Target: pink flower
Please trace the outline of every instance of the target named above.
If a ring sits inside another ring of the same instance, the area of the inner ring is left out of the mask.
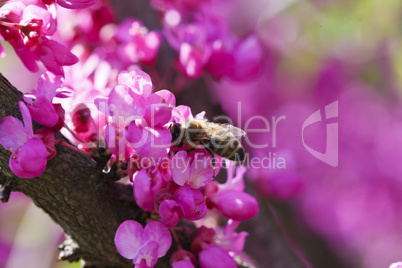
[[[132,220],[127,220],[120,225],[116,232],[114,241],[115,241],[116,248],[122,256],[128,259],[132,259],[135,266],[142,267],[153,267],[157,262],[159,257],[163,257],[171,246],[172,239],[169,231],[167,227],[161,223],[156,221],[151,221],[143,228],[140,223]]]
[[[25,46],[23,39],[18,28],[0,25],[0,33],[3,37],[5,41],[9,42],[27,69],[33,72],[38,71],[38,67],[36,63],[37,57],[29,48]],[[0,14],[1,20],[5,22],[10,23],[18,24],[20,22],[24,10],[27,6],[21,2],[10,2],[3,5],[0,9]]]
[[[223,191],[218,195],[216,205],[217,209],[221,212],[223,216],[233,220],[242,221],[250,219],[256,215],[259,212],[257,200],[252,196],[246,193],[238,191],[230,190],[226,190],[228,191]]]
[[[0,144],[7,150],[11,151],[12,153],[10,157],[9,163],[11,171],[19,177],[24,178],[32,178],[41,175],[46,168],[47,160],[50,159],[54,154],[49,153],[42,139],[35,137],[33,132],[31,116],[27,107],[23,102],[18,102],[23,119],[24,125],[17,119],[11,116],[4,117],[0,122]],[[50,136],[46,135],[44,136],[48,137]]]
[[[227,252],[217,245],[211,244],[203,249],[200,253],[199,255],[199,259],[200,267],[203,268],[219,268],[223,267],[228,268],[234,268],[238,267],[235,261],[234,260]]]
[[[129,143],[130,141],[130,145],[139,155],[147,160],[152,162],[151,166],[153,166],[162,163],[166,159],[168,150],[171,144],[171,135],[170,131],[166,128],[162,127],[154,127],[156,128],[138,126],[134,121],[128,126],[126,136]]]
[[[55,107],[52,103],[54,97],[65,97],[65,92],[61,90],[62,84],[62,75],[55,75],[49,72],[44,73],[38,81],[37,90],[33,89],[31,93],[24,94],[23,98],[27,103],[32,104],[28,106],[28,108],[33,120],[44,126],[48,127],[52,127],[56,125],[60,118],[59,114],[56,111]]]
[[[5,22],[0,26],[0,33],[14,48],[17,54],[21,59],[27,68],[32,71],[38,71],[36,61],[39,60],[44,64],[47,69],[55,74],[64,75],[63,66],[75,64],[79,59],[69,51],[61,44],[48,38],[56,32],[56,25],[55,14],[50,11],[42,3],[25,5],[23,4],[15,4],[11,3],[3,6],[1,9],[2,20]]]
[[[238,41],[234,48],[232,52],[234,59],[234,64],[232,70],[230,70],[229,77],[236,81],[246,81],[251,80],[257,77],[261,74],[263,66],[262,59],[264,55],[262,46],[258,39],[256,35],[251,35],[243,40]]]
[[[175,183],[181,186],[188,184],[192,189],[198,189],[204,186],[213,179],[213,169],[211,163],[211,157],[204,154],[204,157],[199,157],[199,153],[194,154],[194,158],[192,162],[186,151],[179,151],[173,158],[171,163],[172,178]]]
[[[183,209],[184,213],[184,218],[194,221],[200,219],[204,217],[207,211],[205,200],[203,194],[199,190],[193,189],[188,185],[184,185],[177,190],[174,195],[173,199],[180,204]]]
[[[125,134],[126,128],[133,120],[140,118],[144,110],[144,97],[133,91],[133,89],[127,85],[119,84],[112,89],[108,98],[98,98],[95,100],[95,104],[101,112],[112,117],[111,124],[108,125],[105,131],[106,142],[110,151],[115,154],[118,155],[124,152],[124,146],[127,144]]]
[[[146,73],[141,70],[134,70],[129,72],[127,71],[121,71],[118,76],[118,84],[122,84],[127,86],[131,88],[135,93],[141,95],[145,98],[146,98],[151,95],[152,91],[152,82],[150,76]]]
[[[155,31],[150,31],[139,21],[135,19],[131,18],[127,19],[117,26],[116,38],[120,43],[118,51],[119,55],[122,60],[131,62],[132,63],[136,63],[140,62],[145,63],[151,63],[155,60],[162,38],[160,33]]]
[[[152,127],[158,126],[162,126],[169,122],[172,116],[172,109],[175,105],[175,98],[173,94],[169,91],[165,90],[161,90],[149,96],[146,100],[146,110],[144,116],[144,118],[148,125]]]
[[[236,175],[234,175],[234,164],[230,161],[226,161],[228,178],[225,184],[220,184],[220,185],[213,181],[208,184],[204,189],[204,191],[208,199],[208,207],[212,208],[215,207],[221,212],[223,216],[236,221],[241,221],[250,219],[256,215],[259,211],[258,204],[255,198],[247,193],[243,192],[244,188],[243,176],[247,169],[243,166],[236,167]]]
[[[158,212],[160,216],[162,221],[165,225],[169,227],[173,227],[177,225],[179,219],[184,217],[184,212],[183,208],[180,203],[173,200],[168,199],[161,202],[158,209]]]
[[[56,41],[47,38],[43,38],[42,41],[37,43],[33,51],[37,57],[44,65],[49,71],[57,75],[64,75],[63,66],[69,66],[74,64],[78,62],[78,58],[73,54],[64,46]]]
[[[238,226],[240,223],[240,221],[236,221],[229,219],[225,227],[223,228],[219,228],[215,237],[215,243],[228,252],[232,252],[233,254],[237,254],[243,250],[246,238],[248,235],[248,233],[243,231],[244,232],[236,233],[235,230]]]
[[[133,177],[133,184],[134,182],[133,190],[134,196],[137,203],[141,208],[147,211],[152,211],[154,208],[154,198],[157,193],[162,187],[164,183],[162,176],[157,169],[149,170],[143,168],[135,173]]]

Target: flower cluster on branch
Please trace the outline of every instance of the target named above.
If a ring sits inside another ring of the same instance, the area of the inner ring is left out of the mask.
[[[174,94],[167,90],[155,91],[150,75],[141,70],[141,66],[151,66],[155,60],[162,37],[161,32],[149,30],[137,19],[128,19],[119,24],[114,22],[112,13],[105,3],[93,1],[13,1],[0,7],[0,33],[4,40],[10,43],[29,71],[38,71],[37,61],[41,62],[47,70],[39,79],[37,87],[23,96],[24,102],[19,102],[23,123],[11,115],[0,120],[0,144],[11,153],[9,165],[12,172],[19,177],[28,179],[40,176],[46,168],[47,162],[56,155],[55,144],[60,144],[93,158],[104,179],[132,185],[135,201],[142,210],[150,213],[145,225],[132,220],[122,222],[115,235],[115,245],[121,255],[132,260],[135,267],[153,267],[157,262],[171,248],[172,236],[177,248],[171,259],[172,267],[238,267],[235,258],[242,252],[247,232],[234,232],[240,222],[250,219],[258,213],[258,205],[255,198],[244,192],[243,176],[246,170],[243,166],[235,167],[235,162],[221,158],[205,145],[197,144],[191,148],[174,143],[173,126],[183,125],[192,120],[206,122],[205,112],[193,116],[190,107],[182,105],[177,106]],[[251,36],[245,40],[235,40],[224,31],[197,41],[193,39],[200,33],[206,34],[211,26],[195,23],[165,27],[169,42],[178,43],[179,61],[185,74],[190,77],[198,77],[205,68],[218,77],[232,73],[230,66],[216,66],[218,57],[230,58],[239,65],[241,60],[233,58],[244,44],[256,45]],[[58,16],[72,18],[72,14],[83,17],[88,16],[99,19],[78,23],[72,20],[68,31],[60,31],[57,27]],[[190,246],[183,244],[175,233],[181,220],[193,221],[197,228],[185,231],[191,242]],[[228,174],[226,183],[220,184],[214,179],[225,166]],[[54,139],[54,132],[62,131],[68,135],[72,144]],[[217,224],[222,216],[227,218],[226,227],[221,227]],[[71,9],[90,8],[67,13],[56,5]],[[33,131],[32,120],[41,125],[42,129]],[[206,47],[210,52],[199,51],[199,47]],[[229,37],[228,42],[223,42],[223,36]],[[176,12],[188,12],[177,7]],[[78,58],[70,51],[78,51]]]

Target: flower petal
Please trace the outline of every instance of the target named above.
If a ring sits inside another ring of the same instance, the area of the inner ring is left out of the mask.
[[[147,139],[145,143],[141,147],[133,148],[139,153],[141,157],[150,159],[154,165],[156,165],[162,162],[166,159],[168,150],[171,144],[171,134],[169,130],[165,128],[159,127],[155,128],[145,127],[143,130],[143,134]]]
[[[159,245],[157,253],[158,258],[164,256],[169,249],[171,245],[172,241],[171,235],[169,230],[163,223],[156,221],[152,221],[148,223],[144,229],[144,232],[143,237],[144,241],[156,241]]]
[[[190,176],[189,181],[189,185],[194,189],[198,189],[204,186],[210,182],[213,178],[213,169],[211,165],[211,157],[209,156],[204,157],[200,157],[196,154],[195,153],[195,157],[191,166]]]
[[[218,246],[212,244],[202,250],[199,255],[199,259],[200,267],[203,268],[219,268],[223,267],[228,268],[237,268],[237,265],[233,258],[224,250]]]
[[[13,149],[15,150],[21,147],[26,141],[29,137],[28,132],[24,127],[21,121],[16,118],[11,116],[8,116],[3,118],[0,122],[0,144],[7,150]]]
[[[42,125],[48,127],[53,127],[58,122],[59,118],[59,117],[52,103],[45,96],[39,95],[36,99],[33,106],[28,106],[28,108],[33,120]]]
[[[144,268],[149,268],[154,267],[154,266],[157,262],[158,258],[157,256],[158,248],[159,246],[157,242],[153,241],[148,241],[139,249],[136,255],[133,259],[133,263],[135,267]]]
[[[28,139],[20,149],[18,153],[18,160],[20,165],[22,169],[28,172],[33,172],[34,174],[37,170],[41,170],[45,166],[47,162],[47,157],[51,154],[47,150],[42,140],[38,138],[32,138]]]
[[[62,78],[64,78],[60,75],[56,75],[52,73],[47,71],[45,74],[42,74],[38,81],[36,96],[41,95],[45,96],[50,102],[56,95],[56,90],[61,87],[62,83]]]
[[[173,93],[167,90],[160,90],[154,93],[162,98],[162,102],[168,104],[171,108],[175,107],[176,103],[176,101],[175,97]]]
[[[171,168],[172,178],[175,183],[181,186],[182,186],[187,183],[190,177],[190,161],[188,156],[186,152],[184,151],[179,151],[172,159],[171,164]]]
[[[159,206],[158,212],[160,216],[162,221],[165,225],[169,227],[173,227],[176,226],[180,218],[184,217],[184,212],[182,206],[177,202],[176,201],[167,199],[167,200],[162,201]]]
[[[25,103],[24,103],[20,101],[18,103],[22,116],[25,128],[30,138],[31,137],[33,136],[33,132],[32,121],[31,115]]]
[[[259,210],[257,201],[254,197],[246,193],[232,190],[225,190],[227,191],[222,191],[219,195],[217,199],[216,206],[218,210],[222,213],[222,215],[230,219],[241,221],[247,220],[252,218],[257,214]]]
[[[142,241],[138,238],[142,237],[143,229],[140,223],[132,220],[126,220],[119,226],[116,232],[114,240],[116,247],[117,251],[124,257],[129,259],[133,259],[136,255],[141,246]]]

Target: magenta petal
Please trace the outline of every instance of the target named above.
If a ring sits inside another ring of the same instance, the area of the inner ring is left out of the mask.
[[[15,150],[21,147],[27,140],[29,136],[27,131],[24,127],[21,121],[11,116],[8,116],[3,118],[0,122],[0,144],[7,150],[11,149]]]
[[[133,259],[133,263],[135,267],[144,268],[149,268],[153,267],[157,263],[158,257],[157,258],[158,246],[159,246],[157,242],[153,241],[148,241],[139,249],[136,255]]]
[[[45,129],[35,130],[35,136],[36,138],[40,138],[44,144],[46,148],[49,153],[47,160],[49,160],[55,156],[56,155],[55,142],[54,133],[51,129],[47,128]]]
[[[46,72],[44,75],[43,73],[38,81],[36,95],[42,95],[46,97],[47,99],[51,101],[56,95],[56,90],[61,87],[62,83],[62,76],[60,75],[54,75],[54,74],[50,72]]]
[[[46,165],[49,154],[42,140],[38,138],[32,138],[27,140],[25,144],[21,147],[18,153],[18,160],[20,165],[22,169],[28,172],[37,172],[37,170],[41,170]]]
[[[219,195],[217,199],[216,206],[218,210],[222,213],[222,215],[230,219],[241,221],[247,220],[252,218],[257,214],[259,210],[257,201],[254,197],[246,193],[232,190],[228,190],[226,191],[222,191]]]
[[[116,232],[114,240],[116,247],[117,251],[124,257],[128,259],[132,259],[136,256],[137,252],[141,246],[142,242],[140,238],[142,237],[143,229],[140,223],[132,220],[126,220],[119,226]]]
[[[143,134],[147,139],[143,145],[143,146],[136,148],[137,152],[144,158],[148,158],[153,161],[154,166],[162,162],[166,159],[168,150],[171,144],[171,134],[169,130],[165,128],[160,127],[156,128],[145,127],[143,130]]]
[[[177,190],[174,195],[174,200],[180,203],[182,207],[185,214],[184,218],[191,220],[196,220],[200,219],[204,217],[207,211],[206,204],[204,201],[204,197],[200,191],[193,189],[187,184]]]
[[[142,113],[143,109],[143,97],[133,92],[131,88],[127,86],[123,85],[116,85],[111,91],[109,95],[108,106],[110,113],[114,118],[115,122],[120,125],[128,125],[132,121],[138,118],[138,115]]]
[[[12,172],[17,176],[21,178],[33,178],[38,176],[41,174],[42,174],[46,167],[46,163],[40,167],[39,167],[33,172],[29,172],[25,170],[22,169],[20,165],[18,160],[17,155],[12,154],[10,157],[9,161],[9,165]]]
[[[199,259],[200,267],[203,268],[219,268],[223,267],[228,268],[237,268],[237,265],[233,258],[224,250],[218,246],[212,244],[202,250],[199,255]]]
[[[92,5],[98,1],[96,0],[57,0],[56,2],[61,6],[68,9],[81,9],[86,8]]]
[[[175,97],[173,93],[167,90],[161,90],[154,93],[162,98],[162,102],[167,104],[171,107],[175,107],[176,103],[176,101]]]
[[[169,227],[173,227],[176,226],[180,218],[184,217],[184,212],[182,206],[177,202],[173,200],[165,200],[160,203],[158,211],[162,221],[165,225]]]
[[[46,68],[48,70],[53,73],[57,75],[63,75],[64,77],[64,72],[63,67],[58,64],[56,60],[55,56],[52,50],[48,47],[44,45],[38,46],[35,52],[35,54],[43,64]]]
[[[110,114],[109,111],[108,102],[109,98],[107,97],[97,97],[94,99],[94,103],[98,110],[107,116],[111,115]]]
[[[30,113],[26,104],[20,101],[18,103],[22,116],[25,128],[28,133],[29,137],[31,137],[33,136],[33,132],[32,119]]]
[[[157,252],[158,259],[159,258],[163,256],[164,256],[169,249],[171,245],[172,241],[171,235],[169,230],[163,223],[156,221],[152,221],[148,223],[144,229],[143,240],[146,241],[156,241],[159,245]]]
[[[263,58],[263,50],[261,45],[256,35],[251,35],[238,43],[233,54],[235,57],[235,65],[230,74],[230,76],[233,80],[240,81],[246,81],[254,78],[258,76],[261,72],[263,67],[261,59]]]
[[[32,22],[40,20],[41,22],[41,28],[36,31],[41,31],[41,35],[45,36],[50,36],[54,34],[57,29],[57,24],[56,20],[52,15],[52,13],[47,10],[43,5],[43,7],[38,5],[32,4],[27,5],[27,6],[24,10],[21,20],[25,22]]]
[[[134,192],[134,196],[138,205],[144,210],[148,211],[152,211],[154,208],[154,197],[157,192],[161,189],[162,183],[162,177],[159,172],[151,173],[151,178],[147,173],[146,169],[142,169],[136,172],[133,176],[134,186],[133,190]]]
[[[193,116],[191,110],[191,108],[185,105],[180,105],[176,107],[177,108],[173,110],[177,112],[176,113],[178,116],[179,114],[181,118],[182,119],[177,121],[185,121],[192,118]]]
[[[124,71],[120,72],[118,76],[118,84],[122,84],[130,87],[137,93],[141,95],[146,98],[151,95],[152,91],[152,84],[150,76],[146,73],[140,70],[134,70],[130,72]]]
[[[146,110],[144,117],[149,126],[153,127],[156,126],[162,126],[169,122],[171,118],[172,114],[172,109],[167,105],[163,103],[150,103]]]
[[[53,105],[45,96],[40,95],[36,99],[33,106],[28,106],[28,108],[33,120],[44,126],[48,127],[52,127],[58,122],[59,118],[58,114],[57,114]]]
[[[189,185],[194,189],[198,189],[204,186],[210,182],[213,178],[213,169],[211,165],[211,157],[200,157],[200,159],[196,156],[191,166]]]
[[[179,151],[172,159],[171,164],[171,168],[172,178],[175,183],[181,186],[182,186],[187,183],[190,177],[190,161],[188,156],[186,152],[184,151]]]
[[[193,268],[195,267],[189,259],[184,259],[179,261],[178,261],[172,264],[172,268]]]
[[[133,121],[127,126],[126,138],[128,142],[132,143],[132,146],[134,149],[140,147],[145,143],[146,138],[147,137],[143,136],[143,132],[141,128],[136,125],[135,121]]]
[[[22,38],[18,35],[19,36],[11,40],[8,40],[13,47],[16,53],[23,63],[27,69],[31,71],[32,72],[37,72],[39,69],[36,63],[36,60],[38,60],[38,57],[28,48],[24,45]]]
[[[64,46],[56,41],[52,40],[45,41],[47,48],[48,46],[51,50],[57,63],[61,66],[69,66],[74,64],[78,62],[79,59],[73,54]]]

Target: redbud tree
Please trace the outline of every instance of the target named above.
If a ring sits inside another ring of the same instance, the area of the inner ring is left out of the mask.
[[[206,76],[216,80],[227,77],[235,81],[245,81],[261,70],[262,47],[255,35],[239,36],[232,32],[224,19],[212,12],[213,3],[208,1],[174,1],[154,0],[140,5],[141,10],[124,17],[118,16],[107,1],[22,0],[5,2],[0,9],[0,36],[11,45],[23,64],[29,71],[42,73],[30,92],[19,92],[2,76],[0,88],[0,167],[1,200],[6,203],[13,191],[21,191],[63,228],[66,239],[60,246],[59,260],[76,261],[81,260],[83,267],[252,267],[253,263],[243,251],[248,232],[236,230],[241,222],[252,219],[260,210],[256,198],[245,192],[244,175],[248,168],[236,162],[212,154],[202,147],[187,148],[172,145],[172,123],[182,124],[189,120],[205,120],[208,115],[204,112],[194,114],[189,106],[177,104],[175,95],[192,87],[206,87],[199,77]],[[291,262],[298,263],[284,246],[280,257]],[[138,14],[158,26],[152,31],[138,18]],[[0,47],[0,54],[6,57],[4,49]],[[218,182],[216,176],[224,178]]]

